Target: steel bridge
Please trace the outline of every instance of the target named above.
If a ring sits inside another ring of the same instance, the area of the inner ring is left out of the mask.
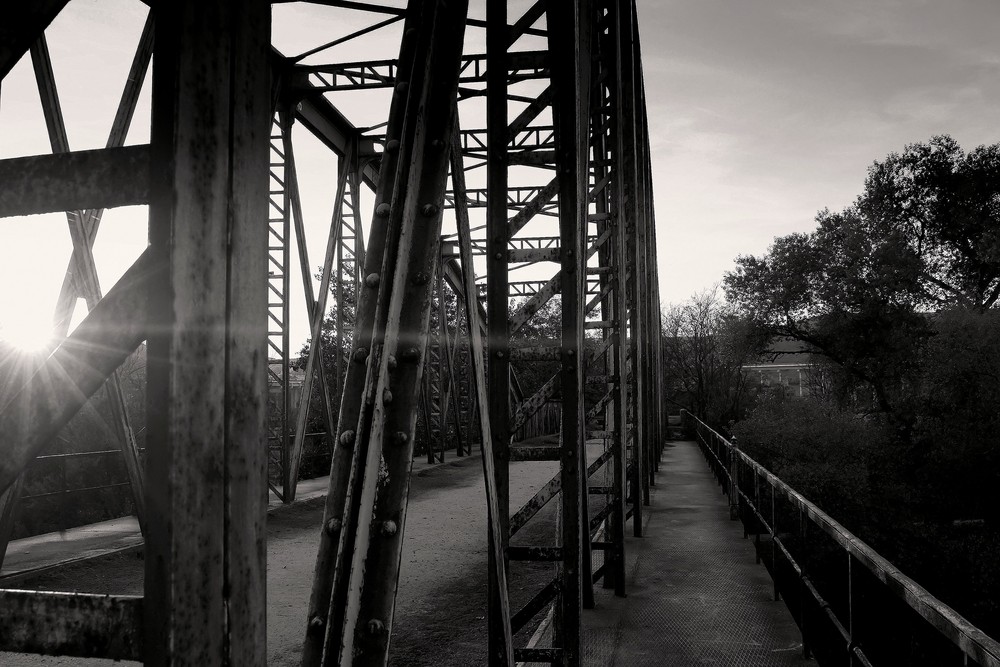
[[[267,504],[296,502],[310,442],[330,460],[308,610],[301,618],[302,665],[385,664],[391,650],[413,462],[421,446],[430,461],[442,461],[447,442],[459,457],[480,449],[486,500],[489,664],[580,664],[604,651],[599,638],[614,637],[620,664],[685,664],[704,659],[736,664],[799,664],[764,648],[756,635],[721,641],[758,630],[712,625],[678,589],[731,620],[745,551],[768,567],[775,599],[787,600],[801,660],[815,655],[824,664],[1000,665],[1000,645],[936,599],[707,425],[685,416],[690,441],[674,443],[660,376],[659,300],[650,152],[636,6],[633,0],[536,1],[400,0],[391,4],[330,0],[313,3],[362,27],[289,55],[271,46],[272,3],[262,0],[179,0],[151,3],[104,150],[71,151],[45,31],[69,0],[12,3],[0,27],[0,80],[23,58],[31,60],[52,154],[0,158],[0,218],[65,213],[73,249],[58,301],[54,343],[49,356],[0,367],[0,546],[8,546],[20,511],[45,496],[85,498],[97,488],[128,488],[144,546],[143,596],[0,590],[0,651],[135,660],[155,665],[266,665]],[[105,209],[147,206],[149,244],[115,286],[102,293],[93,249]],[[319,277],[309,259],[299,159],[312,143],[336,159],[331,215]],[[27,490],[30,465],[68,465],[82,458],[121,465],[124,478],[42,493]],[[60,432],[100,391],[117,448],[67,453],[56,447]],[[741,519],[746,542],[730,539],[691,465],[696,441],[730,500],[723,518]],[[146,359],[145,426],[139,429],[119,370],[140,350]],[[299,272],[311,345],[299,360],[292,350],[292,296]],[[145,81],[152,87],[150,141],[125,145]],[[825,540],[824,553],[844,564],[843,582],[817,579],[814,545]],[[529,465],[546,479],[512,507],[512,481]],[[553,579],[524,595],[523,564],[546,565]],[[556,508],[555,531],[525,530]],[[70,326],[79,299],[89,311],[76,328]]]
[[[642,532],[642,514],[666,432],[658,364],[659,307],[649,148],[636,8],[627,1],[487,3],[471,15],[468,0],[376,4],[330,0],[316,4],[370,17],[371,25],[297,54],[282,54],[271,46],[271,2],[256,0],[152,2],[105,149],[71,151],[44,32],[68,0],[13,3],[0,26],[0,78],[31,57],[52,153],[0,160],[0,217],[65,212],[74,249],[55,316],[59,341],[49,356],[12,378],[0,417],[1,544],[9,542],[29,464],[48,453],[60,429],[103,387],[121,450],[101,454],[122,460],[145,542],[144,596],[0,592],[3,650],[142,660],[150,664],[265,664],[265,508],[268,487],[286,502],[294,501],[308,430],[309,397],[318,396],[332,459],[308,618],[303,618],[303,664],[383,664],[389,649],[418,416],[431,442],[442,440],[452,418],[481,446],[489,522],[489,656],[495,665],[528,661],[581,664],[581,611],[592,603],[595,580],[625,595],[625,536]],[[320,281],[314,285],[304,239],[296,128],[303,128],[337,158],[339,174]],[[102,294],[92,249],[106,208],[148,206],[149,246],[114,286]],[[301,269],[312,342],[295,402],[292,393],[289,300],[296,265]],[[136,435],[116,369],[143,345],[147,361],[145,433]],[[555,462],[559,472],[520,509],[508,511],[511,462]],[[520,609],[510,607],[511,561],[551,562],[557,575]],[[392,28],[399,40],[376,60],[325,62],[324,53]],[[559,530],[545,543],[514,547],[510,540],[550,500],[559,504]],[[513,634],[549,606],[557,628],[550,647],[514,647]],[[125,141],[152,59],[150,143],[126,146]],[[514,443],[513,437],[541,413],[556,410],[557,444]],[[552,378],[526,391],[515,370],[524,363],[550,364]],[[523,334],[543,307],[557,312],[555,333],[528,338]],[[351,95],[381,90],[385,104],[351,103]],[[73,331],[69,325],[77,299],[84,299],[89,313]],[[587,486],[591,471],[609,470],[605,486]],[[321,335],[330,305],[335,305],[333,337]],[[588,459],[586,442],[599,443],[601,453]]]

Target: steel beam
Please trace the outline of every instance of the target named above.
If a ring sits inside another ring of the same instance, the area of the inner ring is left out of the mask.
[[[19,216],[97,208],[149,204],[150,151],[148,146],[141,145],[112,149],[101,149],[25,157],[0,160],[0,217]]]
[[[144,656],[147,665],[266,665],[265,515],[266,497],[266,317],[268,149],[271,103],[269,56],[270,4],[262,0],[180,0],[156,5],[155,65],[153,77],[151,145],[156,165],[150,205],[150,251],[167,272],[151,292],[152,323],[148,343],[148,450],[147,504],[150,517],[145,557]]]

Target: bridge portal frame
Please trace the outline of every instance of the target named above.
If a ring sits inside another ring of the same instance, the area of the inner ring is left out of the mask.
[[[517,658],[580,665],[582,609],[593,604],[592,584],[601,579],[624,595],[624,522],[630,514],[637,532],[662,438],[656,369],[658,326],[651,182],[634,3],[627,0],[535,3],[509,25],[505,1],[487,0],[487,21],[468,20],[466,3],[411,2],[394,16],[405,23],[399,60],[377,79],[395,90],[380,161],[358,160],[371,142],[320,95],[331,85],[303,88],[313,72],[271,52],[269,4],[263,0],[183,0],[156,5],[151,144],[1,162],[0,214],[6,215],[149,204],[150,247],[61,345],[0,415],[13,444],[11,457],[0,464],[0,489],[9,492],[26,465],[144,339],[149,349],[147,475],[133,482],[146,509],[147,544],[144,598],[2,591],[0,649],[146,660],[151,664],[264,664],[266,657],[264,514],[267,483],[268,248],[280,228],[281,290],[287,290],[292,229],[301,225],[289,128],[293,120],[308,128],[344,160],[319,296],[307,295],[314,338],[305,382],[323,372],[317,333],[334,267],[361,291],[339,416],[303,664],[383,664],[388,651],[419,391],[425,363],[434,275],[445,270],[439,254],[441,213],[449,204],[456,212],[460,256],[448,285],[464,300],[482,444],[490,523],[490,662],[509,665]],[[23,4],[0,34],[0,74],[5,74],[41,35],[66,0]],[[520,511],[510,515],[506,466],[512,461],[557,460],[560,474]],[[520,610],[511,611],[508,590],[510,558],[555,562],[558,576]],[[547,401],[558,397],[562,416],[561,443],[552,449],[512,444],[512,434]],[[561,298],[560,335],[539,349],[512,346],[511,334],[557,293]],[[509,535],[558,494],[561,526],[556,546],[510,546]],[[343,206],[358,214],[357,190],[361,181],[375,187],[376,207],[366,248],[355,225],[353,275],[346,275]],[[556,260],[559,269],[511,314],[509,265]],[[282,497],[293,499],[304,431],[300,410],[294,435],[281,428]],[[533,396],[524,397],[510,364],[513,359],[559,362],[559,372]],[[553,646],[515,648],[513,624],[524,625],[553,602]],[[487,28],[486,71],[463,75],[483,58],[464,59],[451,39],[468,24]],[[465,185],[465,173],[486,164],[486,239],[474,239],[468,214],[484,194]],[[268,222],[268,144],[280,141],[282,217]],[[485,94],[487,101],[486,133],[459,128],[456,104]],[[487,250],[486,322],[475,282],[473,247]],[[556,219],[557,234],[514,238],[534,220]],[[511,168],[549,175],[531,185],[510,187]],[[544,52],[511,48],[524,36],[545,37]],[[517,84],[550,79],[537,96],[510,92]],[[607,464],[612,484],[592,487],[589,478]],[[330,389],[321,385],[329,433],[334,420]],[[587,459],[587,441],[610,442],[594,462]],[[282,348],[287,392],[287,328],[274,333]],[[590,517],[590,496],[604,496],[606,504]],[[604,565],[592,571],[592,548],[605,555]],[[335,1],[329,4],[382,11],[379,6]],[[272,304],[286,328],[287,301]],[[596,349],[588,348],[587,330],[600,330]],[[590,385],[603,387],[597,401],[586,394]],[[277,106],[279,134],[270,135]],[[512,102],[526,105],[512,119]],[[602,319],[587,321],[599,305]]]

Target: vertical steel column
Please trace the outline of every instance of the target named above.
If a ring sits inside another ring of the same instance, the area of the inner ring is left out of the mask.
[[[633,536],[642,537],[642,511],[644,468],[644,458],[642,446],[644,436],[641,386],[640,351],[640,304],[638,288],[641,282],[636,258],[638,241],[637,234],[639,212],[638,201],[638,180],[636,122],[635,67],[632,43],[634,28],[634,0],[619,0],[619,51],[616,55],[618,65],[619,131],[621,183],[621,219],[626,235],[624,244],[627,254],[624,258],[627,278],[626,297],[628,305],[628,382],[630,413],[631,469],[629,473],[630,489],[629,498],[632,505]]]
[[[506,552],[509,540],[509,503],[510,393],[511,389],[509,351],[507,248],[509,238],[507,210],[508,170],[508,57],[507,0],[487,0],[487,27],[486,32],[487,66],[487,249],[488,397],[488,412],[496,481],[501,544],[495,546],[496,535],[490,533],[489,570],[510,572]],[[505,583],[492,576],[489,581],[488,601],[489,615],[489,659],[491,665],[507,664],[513,657],[507,654],[503,622],[500,616],[501,599],[506,596]],[[467,307],[470,315],[476,304],[468,302]],[[503,554],[503,563],[497,563],[498,554]]]
[[[562,427],[560,449],[562,532],[561,588],[560,595],[562,665],[578,665],[581,661],[582,569],[583,539],[589,541],[589,528],[582,524],[582,506],[587,500],[586,479],[581,479],[580,460],[585,453],[584,367],[585,361],[583,308],[586,291],[586,243],[588,212],[588,152],[591,67],[591,2],[551,2],[547,8],[548,37],[553,96],[553,117],[559,190],[559,210],[562,320],[561,324],[560,377],[562,408]]]
[[[147,665],[264,665],[266,660],[265,516],[266,450],[266,212],[269,96],[270,6],[262,0],[181,0],[156,6],[156,63],[154,67],[151,144],[153,163],[150,206],[150,252],[168,278],[151,291],[148,386],[149,441],[147,490],[149,529],[146,545],[144,648]]]
[[[306,665],[335,663],[384,664],[390,638],[412,458],[418,391],[425,360],[432,284],[437,255],[455,99],[467,3],[424,3],[413,0],[408,6],[396,88],[387,129],[387,149],[376,195],[376,214],[386,222],[374,226],[367,254],[365,287],[360,302],[355,351],[343,393],[338,451],[352,449],[349,466],[333,467],[303,660]],[[380,481],[380,465],[383,460],[387,476]]]
[[[471,232],[467,206],[466,186],[457,119],[452,144],[451,169],[456,201],[456,219],[463,286],[461,299],[464,303],[469,335],[469,366],[470,384],[475,385],[470,397],[470,423],[475,421],[474,409],[477,413],[488,507],[489,553],[489,637],[488,656],[489,664],[509,667],[514,664],[514,654],[508,590],[509,570],[505,552],[505,543],[509,536],[509,509],[500,503],[502,482],[507,483],[506,470],[496,463],[490,407],[487,396],[485,351],[482,337],[483,325],[481,321],[472,254]]]
[[[269,422],[277,440],[279,481],[281,488],[274,487],[275,493],[284,501],[290,502],[287,473],[291,447],[289,374],[290,370],[290,349],[289,328],[290,294],[291,204],[289,175],[291,160],[286,147],[290,145],[292,114],[286,110],[281,110],[274,119],[270,138],[269,165],[268,248],[268,327],[269,363],[271,353],[277,354],[281,367],[277,373],[268,366],[270,394],[272,382],[278,386],[277,415],[269,415]],[[272,449],[269,442],[269,457]]]
[[[356,541],[352,558],[340,664],[385,665],[392,628],[406,516],[420,380],[427,360],[427,342],[434,283],[440,252],[440,232],[446,187],[462,46],[468,3],[460,1],[426,6],[418,32],[417,61],[409,86],[408,118],[417,115],[409,158],[398,179],[406,184],[393,199],[391,215],[399,220],[398,250],[392,276],[385,270],[379,292],[380,309],[385,313],[375,324],[385,332],[381,350],[372,349],[364,392],[374,399],[370,423],[359,422],[358,437],[369,442],[359,506]],[[385,476],[378,474],[384,463]]]
[[[614,425],[613,442],[613,496],[614,510],[611,516],[612,540],[622,546],[618,549],[611,576],[617,596],[625,596],[625,569],[624,548],[627,480],[626,451],[628,443],[628,383],[627,334],[628,318],[626,293],[627,275],[625,222],[624,218],[625,204],[623,200],[624,176],[622,145],[623,102],[620,89],[621,73],[620,67],[621,39],[619,12],[619,1],[612,0],[608,3],[609,35],[602,53],[607,69],[608,104],[610,124],[606,148],[601,154],[608,157],[611,165],[609,196],[604,198],[614,239],[609,244],[610,265],[614,271],[612,278],[614,288],[610,296],[609,312],[604,317],[617,323],[616,339],[611,348],[609,373],[618,376],[608,413]]]
[[[333,394],[339,401],[347,359],[345,353],[352,342],[357,315],[358,300],[361,287],[361,272],[364,264],[362,220],[359,188],[361,183],[359,150],[355,138],[350,149],[350,168],[347,181],[348,194],[344,199],[337,233],[338,243],[336,264],[335,299],[336,346],[335,377]]]
[[[330,478],[309,608],[309,620],[303,648],[303,666],[322,665],[326,655],[332,663],[339,654],[345,613],[350,553],[354,547],[353,525],[356,521],[356,511],[349,501],[359,490],[360,470],[366,442],[357,438],[355,431],[362,417],[367,397],[361,393],[367,378],[369,349],[375,342],[376,311],[378,306],[378,285],[372,288],[361,288],[357,296],[354,338],[342,391]],[[364,259],[364,273],[380,275],[384,270],[385,260],[395,258],[398,229],[391,227],[390,214],[401,158],[409,155],[413,130],[405,122],[406,106],[416,52],[420,7],[411,2],[408,6],[403,29],[396,86],[386,128],[387,150],[383,153],[375,195],[375,209]]]

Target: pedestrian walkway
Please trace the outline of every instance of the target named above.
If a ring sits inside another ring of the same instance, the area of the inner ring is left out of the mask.
[[[610,590],[595,589],[597,609],[584,612],[584,655],[586,666],[691,666],[776,667],[816,664],[803,658],[800,634],[784,603],[774,601],[771,581],[764,567],[756,564],[752,542],[744,539],[741,523],[729,519],[729,507],[695,442],[684,441],[667,444],[645,516],[645,537],[627,539],[627,599],[615,598]]]
[[[127,516],[54,532],[13,540],[9,543],[0,572],[0,587],[12,587],[19,581],[66,565],[115,553],[141,548],[144,542],[136,516]],[[329,477],[299,481],[296,503],[325,497]],[[274,494],[269,494],[269,512],[282,505]]]

